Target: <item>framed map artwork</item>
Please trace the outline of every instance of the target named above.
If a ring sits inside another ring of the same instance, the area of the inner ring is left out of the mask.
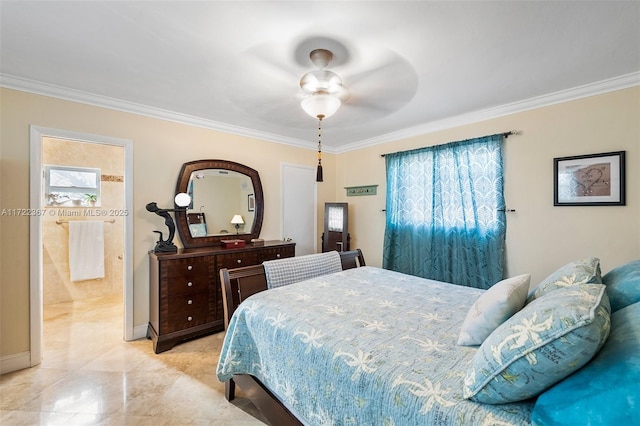
[[[625,151],[612,152],[568,157],[554,158],[554,206],[600,206],[625,205]]]

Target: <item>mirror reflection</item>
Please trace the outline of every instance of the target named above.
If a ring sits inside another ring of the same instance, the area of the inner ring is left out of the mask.
[[[237,235],[252,233],[255,217],[255,192],[251,177],[233,170],[217,169],[203,169],[192,172],[188,184],[188,193],[193,201],[186,211],[190,234],[193,238],[211,236],[224,236],[228,234],[230,239]]]

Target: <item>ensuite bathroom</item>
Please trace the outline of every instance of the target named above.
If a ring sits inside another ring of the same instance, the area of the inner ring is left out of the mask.
[[[124,148],[119,146],[48,137],[43,137],[42,144],[43,184],[42,217],[42,251],[43,349],[43,360],[70,355],[62,343],[76,340],[83,341],[89,329],[87,322],[103,324],[104,332],[116,339],[122,340],[123,334],[124,239],[125,201],[124,168]]]

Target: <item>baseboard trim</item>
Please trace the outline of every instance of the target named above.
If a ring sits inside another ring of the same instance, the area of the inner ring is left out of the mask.
[[[149,325],[145,324],[143,325],[139,325],[134,327],[133,334],[133,339],[131,340],[136,340],[144,338],[147,338],[147,332],[148,326]]]
[[[31,359],[30,352],[23,352],[21,353],[13,354],[5,356],[0,359],[0,375],[24,369],[31,367]]]

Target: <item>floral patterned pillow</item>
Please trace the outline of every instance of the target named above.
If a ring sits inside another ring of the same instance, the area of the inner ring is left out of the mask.
[[[565,265],[554,272],[537,285],[528,295],[527,304],[539,297],[552,291],[574,285],[592,283],[602,284],[600,261],[597,257],[591,257],[585,259],[572,262]]]
[[[483,403],[496,404],[520,401],[533,397],[577,370],[589,361],[603,345],[610,331],[610,306],[604,284],[580,284],[557,290],[533,301],[496,329],[482,344],[473,358],[471,367],[466,376],[463,391],[464,398]]]

